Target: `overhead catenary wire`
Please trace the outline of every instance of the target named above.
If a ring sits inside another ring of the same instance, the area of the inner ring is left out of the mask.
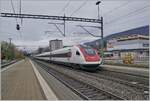
[[[140,17],[140,21],[139,19],[138,22],[137,21],[135,22],[136,21],[131,19],[129,21],[129,19],[126,21],[121,22],[117,23],[114,27],[110,26],[112,27],[107,27],[107,31],[109,29],[115,29],[113,28],[127,23],[129,24],[134,23],[136,23],[142,22],[142,23],[146,21],[145,20],[144,18],[148,17],[146,16],[142,16],[144,17]],[[118,28],[118,30],[119,30],[119,29]]]
[[[16,14],[15,9],[13,3],[13,1],[11,0],[11,6],[13,10],[13,13]],[[15,19],[17,24],[18,24],[17,18]]]
[[[125,18],[126,17],[130,16],[140,11],[149,7],[150,7],[150,5],[146,5],[148,6],[145,6],[141,8],[135,10],[126,14],[127,15],[123,15],[112,20],[108,22],[104,23],[105,25],[110,24],[114,22],[116,22],[120,20]]]
[[[60,13],[64,12],[64,14],[67,7],[68,7],[71,1],[72,0],[68,0],[68,1],[61,11],[58,13]]]
[[[87,0],[85,0],[77,9],[72,12],[70,16],[74,15],[74,14],[80,10],[87,2]]]
[[[133,24],[133,21],[136,22],[137,22],[144,19],[145,20],[144,18],[148,18],[149,17],[145,17],[148,15],[145,16],[141,18],[137,21],[138,20],[133,20],[133,17],[132,19],[125,19],[115,23],[117,23],[117,25],[118,25],[126,23],[131,23],[132,22]],[[137,15],[141,14],[142,16],[142,13],[145,13],[141,11],[141,12],[136,13],[138,14],[134,14],[134,16]],[[107,24],[110,25],[112,24]],[[140,15],[139,17],[141,17]],[[113,24],[114,24],[114,23],[113,22]],[[107,25],[107,27],[108,27],[108,26]]]
[[[14,14],[16,14],[15,9],[13,3],[13,1],[11,0],[11,4],[13,11]],[[17,18],[15,18],[16,24],[16,25],[19,24],[17,20]],[[19,29],[20,39],[22,36],[21,35],[21,31]]]
[[[128,4],[132,2],[130,1],[128,1],[122,4],[117,7],[114,8],[107,12],[102,15],[105,16],[106,16],[113,12],[117,10],[121,10],[119,9],[121,8],[128,5]]]
[[[20,1],[20,2],[19,6],[20,4],[19,8],[19,13],[20,15],[22,11],[22,7],[21,3],[22,4],[21,0]],[[21,23],[22,26],[23,21],[22,17],[21,19],[20,17]]]

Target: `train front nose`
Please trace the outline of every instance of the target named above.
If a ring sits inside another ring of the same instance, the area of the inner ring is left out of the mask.
[[[95,55],[96,56],[87,56],[89,55],[85,56],[85,60],[88,62],[96,62],[100,61],[100,60],[99,56]]]

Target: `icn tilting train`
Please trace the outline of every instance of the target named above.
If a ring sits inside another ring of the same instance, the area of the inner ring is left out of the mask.
[[[100,58],[100,57],[95,49],[92,48],[84,45],[75,45],[75,46],[59,49],[51,52],[47,52],[40,54],[34,56],[34,58],[41,60],[55,62],[55,63],[59,63],[63,64],[62,63],[66,65],[73,66],[75,68],[80,68],[86,70],[96,70],[100,67],[99,66],[102,62],[102,58]]]

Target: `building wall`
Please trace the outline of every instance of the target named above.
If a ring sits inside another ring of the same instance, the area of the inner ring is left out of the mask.
[[[142,50],[132,50],[128,51],[130,50],[124,51],[112,51],[112,53],[111,57],[108,57],[104,59],[105,63],[112,63],[127,64],[131,64],[142,65],[149,66],[149,51],[148,49],[144,50],[140,49]]]
[[[136,38],[138,39],[117,40],[118,39],[109,40],[107,44],[107,51],[112,53],[111,58],[105,58],[105,62],[117,63],[128,64],[137,64],[144,65],[148,66],[149,64],[149,40],[147,39],[142,38],[140,39]]]
[[[145,40],[138,39],[134,40],[130,40],[124,41],[117,42],[119,41],[114,42],[116,41],[112,42],[108,42],[108,45],[107,49],[108,51],[117,50],[132,49],[148,49],[149,47],[149,40]]]
[[[49,44],[50,46],[50,51],[52,51],[63,48],[63,44],[62,40],[51,40]]]

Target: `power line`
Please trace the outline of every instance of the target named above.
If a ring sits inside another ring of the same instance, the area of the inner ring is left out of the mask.
[[[117,23],[117,25],[126,24],[126,23],[130,24],[131,23],[136,23],[132,21],[136,21],[135,20],[129,19],[126,21],[122,21],[124,22]],[[140,21],[144,22],[146,20],[144,18],[148,16],[144,16],[139,18],[142,20],[138,20],[138,22],[142,22]],[[107,29],[111,28],[113,27],[107,27]],[[135,22],[137,23],[137,21]]]
[[[130,3],[132,2],[130,1],[128,1],[124,3],[117,7],[116,7],[113,9],[105,13],[104,12],[104,16],[108,15],[114,11],[118,10],[123,7],[129,4]]]
[[[94,35],[94,34],[90,32],[85,28],[83,27],[85,26],[77,25],[78,26],[82,28],[84,30],[89,34],[94,37],[102,37],[100,36]]]
[[[20,1],[19,12],[20,15],[22,10],[22,4],[21,6],[22,2],[21,0]],[[22,26],[23,21],[22,17],[20,20],[21,20],[21,24]]]
[[[70,16],[71,16],[81,9],[87,2],[87,0],[85,0],[76,10],[72,12]]]
[[[13,3],[13,1],[11,0],[11,4],[13,11],[14,15],[16,13],[15,10]],[[15,19],[17,24],[18,24],[17,19],[18,18]]]
[[[65,11],[65,10],[69,5],[71,1],[72,0],[68,0],[67,4],[66,4],[60,12],[60,13]]]
[[[127,14],[114,19],[110,21],[105,23],[105,25],[118,21],[124,18],[134,14],[135,13],[136,13],[146,8],[150,7],[150,5],[146,5],[148,6],[145,6],[141,8],[131,12]]]
[[[16,14],[15,9],[13,3],[13,1],[11,0],[11,4],[13,11],[14,14]],[[17,20],[17,18],[15,18],[16,22],[16,25],[20,25],[19,24]],[[20,16],[21,14],[21,0],[20,1]],[[22,37],[21,32],[19,29],[20,39]]]

